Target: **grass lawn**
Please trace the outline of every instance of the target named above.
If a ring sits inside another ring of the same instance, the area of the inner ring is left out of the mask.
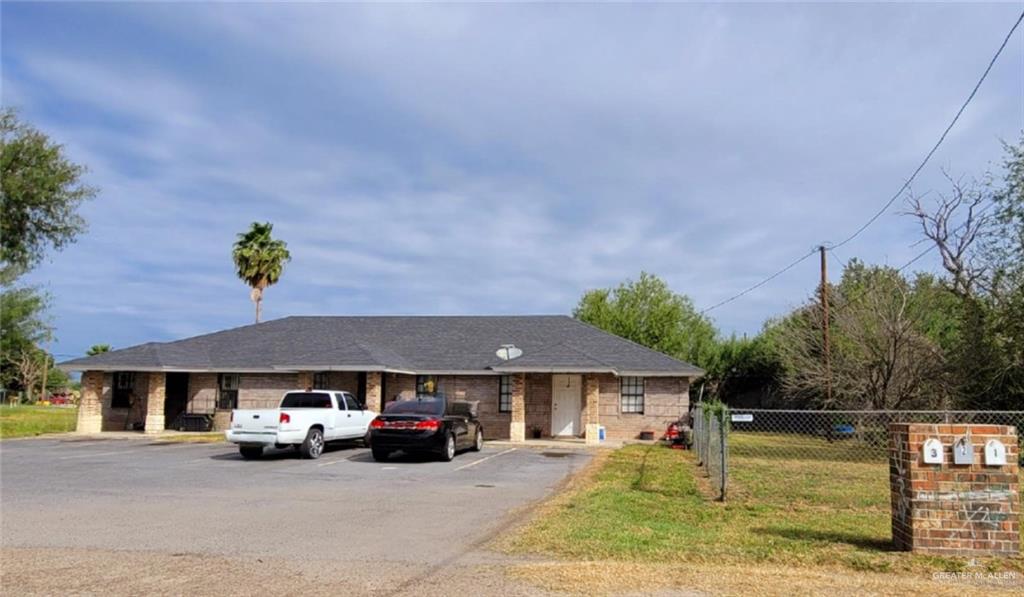
[[[710,501],[710,487],[694,463],[693,453],[656,446],[633,445],[600,457],[577,483],[545,505],[532,521],[502,544],[511,552],[544,554],[570,559],[632,562],[741,564],[779,564],[789,566],[822,566],[859,571],[960,571],[968,565],[965,560],[919,556],[892,551],[887,461],[869,462],[823,462],[830,445],[825,441],[810,459],[780,458],[777,453],[761,451],[764,442],[785,442],[793,439],[736,434],[731,438],[730,483],[727,503]],[[1024,559],[982,561],[991,570],[1024,570]]]
[[[48,433],[56,433],[74,431],[77,423],[77,408],[72,407],[40,406],[20,405],[14,406],[1,405],[0,410],[0,438],[10,438],[32,436]]]

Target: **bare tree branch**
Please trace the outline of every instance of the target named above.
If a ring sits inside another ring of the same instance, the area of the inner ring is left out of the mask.
[[[922,196],[909,195],[907,201],[910,210],[903,213],[916,217],[925,238],[934,242],[940,253],[944,269],[952,276],[951,289],[961,297],[972,296],[979,285],[984,283],[989,270],[978,257],[978,240],[993,224],[992,216],[986,213],[985,206],[988,196],[983,185],[972,179],[966,182],[963,177],[954,180],[944,169],[943,173],[952,188],[949,194],[936,193],[938,198],[926,205],[924,200],[927,194]]]

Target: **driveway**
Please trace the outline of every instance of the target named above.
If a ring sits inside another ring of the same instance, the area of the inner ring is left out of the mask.
[[[520,592],[499,579],[503,557],[480,547],[589,460],[587,452],[486,446],[482,453],[467,452],[448,463],[406,457],[376,464],[366,449],[355,445],[332,448],[316,461],[299,460],[291,451],[274,452],[259,461],[243,461],[229,444],[165,444],[142,438],[129,440],[38,439],[0,443],[0,509],[4,566],[3,591],[22,593],[84,592],[241,594],[262,591],[330,590],[350,594],[388,594],[409,589],[429,593],[461,574],[484,584],[494,583],[494,593]]]

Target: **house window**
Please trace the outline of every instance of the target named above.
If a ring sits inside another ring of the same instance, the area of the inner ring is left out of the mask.
[[[111,408],[130,408],[135,388],[135,374],[132,372],[116,372],[114,375],[112,396],[111,401]]]
[[[437,390],[437,381],[435,376],[431,375],[418,375],[416,378],[416,391],[417,395],[435,395]]]
[[[622,377],[620,380],[620,408],[622,413],[638,413],[642,414],[644,411],[644,403],[645,385],[643,377]]]
[[[237,408],[238,404],[238,391],[240,379],[239,374],[232,374],[224,373],[219,375],[218,386],[217,408],[223,410],[229,410]]]
[[[510,413],[512,410],[512,375],[502,375],[499,379],[499,395],[498,410],[502,413]]]
[[[313,376],[313,389],[329,389],[329,372],[316,372]]]

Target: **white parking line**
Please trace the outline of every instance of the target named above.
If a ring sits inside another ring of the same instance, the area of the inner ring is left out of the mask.
[[[80,454],[59,457],[59,460],[75,459],[84,458],[99,457],[103,456],[125,454],[140,451],[137,449],[135,450],[124,450],[107,452]]]
[[[332,465],[347,461],[347,458],[343,457],[333,461],[323,462],[316,464],[317,467],[323,467]]]
[[[158,448],[167,447],[173,447],[176,449],[191,447],[204,447],[209,444],[195,444],[171,442],[160,444],[139,446],[115,451],[82,453],[58,457],[59,460],[87,458],[112,455],[129,454],[145,451],[150,451]]]
[[[518,448],[510,448],[506,450],[477,460],[462,466],[455,468],[454,471],[458,471],[474,466],[483,462],[511,452],[516,450]]]

